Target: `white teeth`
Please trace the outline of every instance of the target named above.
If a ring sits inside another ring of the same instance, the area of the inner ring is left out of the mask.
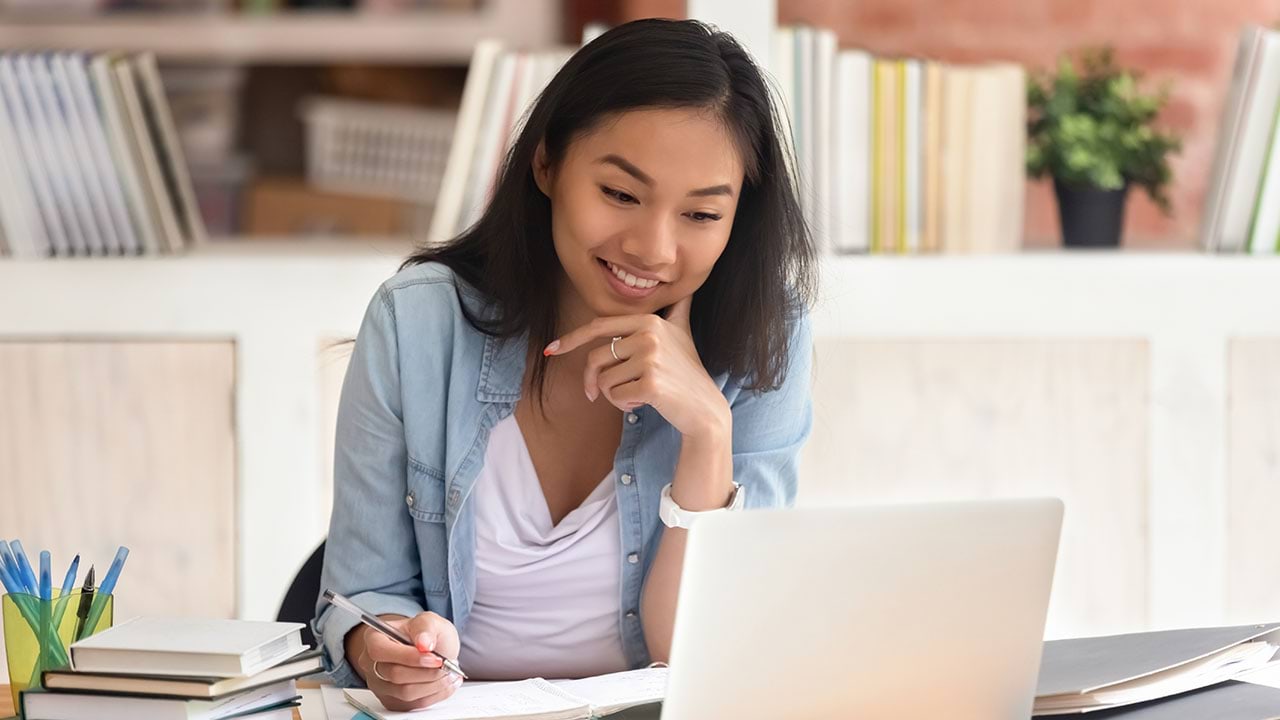
[[[643,289],[651,288],[659,284],[658,280],[642,279],[637,277],[606,261],[607,267],[621,280],[630,287],[637,287]]]

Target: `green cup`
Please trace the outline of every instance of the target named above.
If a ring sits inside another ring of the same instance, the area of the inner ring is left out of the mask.
[[[93,628],[83,628],[76,638],[77,628],[81,623],[77,613],[81,598],[80,589],[63,596],[55,587],[53,600],[43,601],[36,595],[21,593],[4,594],[0,601],[0,613],[3,617],[4,639],[12,697],[15,709],[19,706],[19,695],[24,690],[41,687],[42,671],[69,667],[69,647],[76,639],[87,637],[111,626],[113,615],[113,596],[106,595],[102,612]]]

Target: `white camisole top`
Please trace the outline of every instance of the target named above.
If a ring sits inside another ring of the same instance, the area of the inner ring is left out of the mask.
[[[459,661],[470,677],[482,680],[580,677],[628,670],[620,635],[621,540],[612,471],[583,502],[553,527],[545,497],[514,413],[499,422],[492,430],[481,470],[474,485],[476,587],[473,607],[462,635]]]

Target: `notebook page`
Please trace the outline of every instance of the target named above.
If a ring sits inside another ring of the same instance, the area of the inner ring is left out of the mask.
[[[516,682],[498,682],[479,685],[463,684],[453,696],[423,710],[400,712],[386,710],[370,690],[348,689],[343,692],[352,705],[381,720],[478,720],[494,718],[542,718],[555,719],[586,718],[590,712],[589,707],[557,690],[554,686],[542,679],[532,679]]]
[[[661,701],[665,697],[669,668],[647,668],[638,670],[609,674],[577,680],[555,681],[557,686],[573,695],[589,702],[598,714],[616,712],[629,707]]]

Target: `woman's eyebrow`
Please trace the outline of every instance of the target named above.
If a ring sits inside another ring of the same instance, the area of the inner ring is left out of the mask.
[[[613,165],[630,175],[648,187],[652,187],[654,183],[653,178],[641,170],[631,162],[616,154],[606,154],[597,160],[597,164],[608,164]],[[722,195],[733,197],[733,190],[727,183],[693,190],[688,193],[688,197],[704,197]]]

